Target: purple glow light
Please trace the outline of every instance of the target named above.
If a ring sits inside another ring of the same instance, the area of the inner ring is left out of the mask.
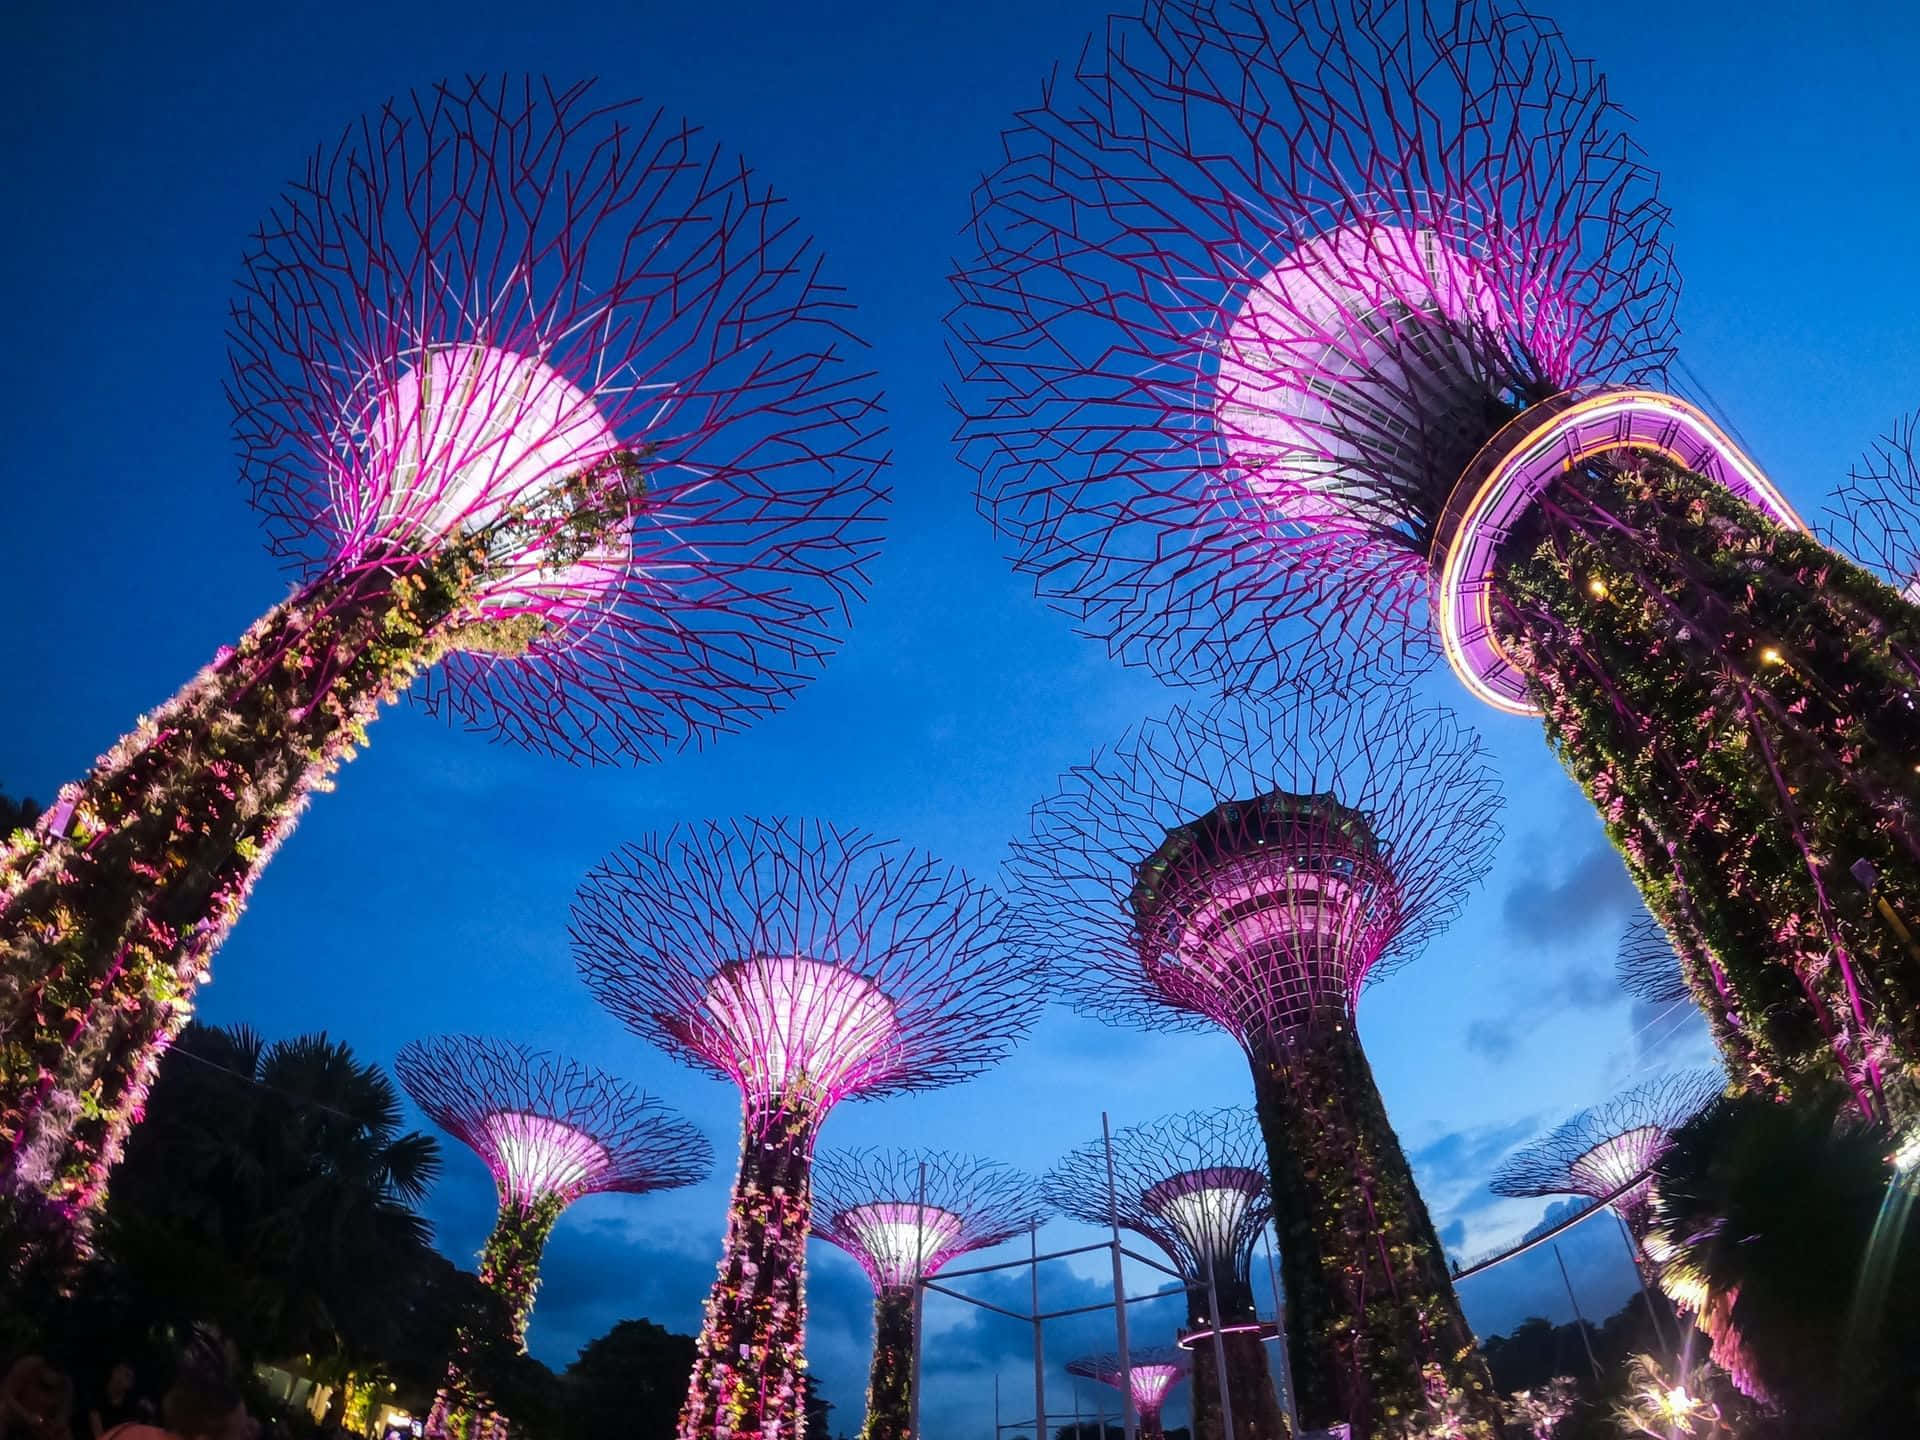
[[[931,1276],[956,1253],[966,1227],[962,1217],[931,1205],[923,1207],[912,1203],[878,1202],[843,1211],[835,1217],[835,1225],[857,1240],[863,1265],[877,1288],[898,1288],[911,1285],[918,1276]]]
[[[1156,1425],[1169,1391],[1191,1370],[1191,1357],[1178,1347],[1156,1346],[1130,1351],[1128,1364],[1123,1367],[1118,1356],[1110,1354],[1081,1357],[1068,1362],[1065,1368],[1069,1374],[1098,1381],[1117,1389],[1124,1386],[1130,1390],[1143,1423]]]
[[[377,386],[366,428],[335,473],[332,498],[352,550],[394,544],[423,549],[461,533],[488,527],[510,506],[531,506],[531,518],[512,532],[496,535],[493,559],[508,569],[484,597],[508,611],[532,605],[571,613],[608,597],[624,578],[631,535],[555,566],[548,557],[567,512],[557,492],[566,479],[608,461],[623,447],[592,399],[553,368],[535,359],[474,343],[429,348],[389,386]]]
[[[1459,413],[1469,448],[1488,369],[1476,356],[1496,344],[1503,316],[1492,290],[1491,269],[1428,229],[1367,219],[1342,226],[1295,249],[1250,288],[1224,334],[1214,407],[1215,423],[1247,489],[1285,520],[1327,525],[1366,524],[1397,501],[1373,472],[1374,456],[1383,450],[1411,457],[1431,441],[1433,414]]]
[[[552,1194],[570,1199],[586,1192],[612,1161],[607,1147],[589,1134],[550,1117],[519,1111],[498,1111],[480,1118],[473,1146],[489,1163],[504,1202],[525,1205]]]
[[[1141,1197],[1143,1206],[1175,1227],[1196,1255],[1210,1261],[1234,1261],[1249,1209],[1266,1198],[1267,1178],[1257,1170],[1235,1167],[1213,1167],[1172,1176],[1146,1190]]]
[[[721,967],[711,981],[704,1000],[705,1016],[697,1023],[705,1047],[730,1057],[748,1094],[759,1099],[799,1098],[823,1105],[858,1088],[869,1061],[884,1054],[895,1031],[894,1007],[873,982],[844,967],[807,958],[757,956]]]

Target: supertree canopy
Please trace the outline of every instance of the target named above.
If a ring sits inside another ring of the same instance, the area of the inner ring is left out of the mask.
[[[1066,1373],[1130,1392],[1138,1421],[1138,1433],[1142,1440],[1162,1440],[1164,1429],[1162,1417],[1167,1397],[1190,1370],[1190,1357],[1178,1347],[1130,1348],[1126,1363],[1116,1354],[1099,1354],[1079,1357],[1066,1363]]]
[[[685,1440],[724,1435],[796,1440],[802,1435],[805,1246],[811,1218],[811,1164],[817,1131],[836,1102],[951,1085],[996,1062],[1023,1035],[1043,1002],[1043,973],[1027,954],[1007,946],[1004,908],[986,888],[924,853],[816,821],[742,820],[685,827],[626,846],[589,873],[576,902],[572,929],[580,969],[601,1003],[643,1038],[738,1085],[743,1097],[742,1148],[718,1278],[709,1299],[679,1433]]]
[[[1635,1243],[1635,1260],[1652,1284],[1660,1279],[1644,1246],[1652,1219],[1653,1166],[1672,1144],[1671,1134],[1714,1100],[1726,1086],[1724,1076],[1711,1069],[1672,1073],[1635,1087],[1573,1116],[1547,1135],[1521,1148],[1501,1165],[1488,1186],[1494,1194],[1513,1197],[1576,1195],[1607,1203],[1624,1222]]]
[[[1020,117],[975,201],[978,259],[957,277],[963,453],[979,472],[981,503],[1039,586],[1118,652],[1181,679],[1262,688],[1352,657],[1404,671],[1442,651],[1469,690],[1502,710],[1543,717],[1549,740],[1602,815],[1649,906],[1673,939],[1737,1081],[1784,1089],[1813,1072],[1846,1079],[1869,1114],[1896,1112],[1920,1054],[1920,957],[1877,912],[1920,913],[1920,713],[1906,702],[1920,672],[1920,609],[1811,537],[1765,475],[1705,414],[1662,388],[1675,334],[1665,211],[1601,79],[1540,19],[1498,0],[1432,6],[1373,0],[1148,0]],[[1877,875],[1877,895],[1848,874],[1863,862]]]
[[[1622,988],[1639,1000],[1656,1005],[1673,1005],[1691,999],[1691,992],[1672,943],[1656,919],[1643,911],[1630,920],[1622,936],[1615,958],[1615,974]]]
[[[561,1213],[579,1197],[599,1192],[640,1193],[698,1183],[711,1171],[712,1149],[697,1129],[625,1083],[576,1062],[490,1039],[454,1036],[410,1043],[396,1056],[395,1072],[410,1095],[436,1125],[475,1150],[495,1179],[500,1204],[496,1224],[480,1255],[479,1279],[507,1302],[515,1340],[522,1348],[538,1284],[539,1259]],[[477,1400],[456,1359],[448,1385],[436,1401],[429,1432],[471,1434]]]
[[[1492,1435],[1495,1400],[1448,1279],[1441,1246],[1376,1088],[1355,1028],[1361,988],[1416,955],[1456,915],[1488,868],[1499,834],[1500,789],[1477,739],[1449,714],[1392,691],[1363,701],[1301,701],[1283,712],[1231,701],[1149,723],[1066,778],[1040,805],[1010,864],[1019,909],[1018,941],[1054,966],[1056,987],[1090,1015],[1157,1028],[1221,1028],[1238,1040],[1251,1064],[1281,1250],[1297,1410],[1308,1429],[1348,1422],[1358,1440],[1425,1410],[1438,1375],[1477,1410],[1480,1435]]]
[[[1048,1211],[1031,1179],[1002,1164],[940,1152],[892,1151],[831,1151],[820,1156],[813,1172],[812,1233],[846,1251],[864,1268],[875,1290],[874,1349],[861,1440],[909,1440],[913,1433],[913,1385],[918,1323],[917,1281],[934,1275],[959,1256],[997,1244],[1036,1225]]]
[[[1117,1224],[1152,1241],[1171,1261],[1188,1289],[1189,1327],[1178,1343],[1192,1353],[1194,1429],[1201,1440],[1217,1440],[1226,1434],[1214,1343],[1216,1311],[1235,1436],[1240,1440],[1265,1440],[1285,1433],[1286,1426],[1262,1343],[1273,1329],[1258,1318],[1250,1272],[1254,1249],[1272,1213],[1264,1140],[1252,1110],[1231,1107],[1169,1116],[1119,1130],[1111,1136],[1112,1190],[1109,1204],[1107,1142],[1098,1140],[1070,1152],[1047,1177],[1046,1198],[1059,1211],[1091,1225]]]
[[[230,315],[230,390],[243,469],[273,542],[299,575],[295,591],[119,742],[32,827],[0,848],[0,1169],[9,1208],[59,1230],[97,1200],[157,1063],[262,867],[383,705],[406,692],[465,728],[579,760],[641,760],[737,727],[782,702],[828,655],[878,537],[878,397],[846,329],[847,308],[795,218],[738,159],[686,123],[576,87],[499,80],[451,82],[382,107],[318,153],[253,236]]]

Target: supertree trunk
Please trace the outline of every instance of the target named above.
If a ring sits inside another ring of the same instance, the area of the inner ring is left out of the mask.
[[[1143,1407],[1137,1413],[1137,1426],[1136,1433],[1140,1440],[1165,1440],[1162,1412],[1159,1408],[1148,1409]]]
[[[274,609],[62,795],[39,829],[17,833],[0,855],[0,1206],[13,1213],[0,1224],[29,1248],[52,1256],[84,1246],[86,1213],[97,1203],[165,1048],[191,1014],[194,993],[265,864],[291,829],[309,796],[364,742],[367,722],[454,642],[480,570],[471,547],[458,546],[430,562],[373,567],[317,582]]]
[[[1617,465],[1576,472],[1542,497],[1534,524],[1511,539],[1499,576],[1495,618],[1564,763],[1592,799],[1650,908],[1666,928],[1736,1079],[1778,1091],[1812,1075],[1844,1079],[1868,1115],[1899,1122],[1911,1117],[1920,1045],[1920,952],[1902,931],[1920,907],[1920,715],[1910,697],[1920,677],[1920,610],[1868,574],[1807,537],[1783,530],[1706,480],[1661,461],[1623,457]]]
[[[1306,1429],[1350,1423],[1353,1440],[1374,1440],[1427,1411],[1438,1380],[1460,1399],[1467,1426],[1459,1434],[1489,1440],[1498,1433],[1498,1410],[1491,1383],[1448,1279],[1438,1237],[1379,1098],[1368,1063],[1349,1022],[1276,1044],[1271,1058],[1254,1066],[1258,1113],[1268,1147],[1276,1227],[1279,1233],[1297,1411]]]
[[[554,1226],[568,1203],[561,1195],[543,1195],[529,1202],[505,1201],[480,1256],[479,1280],[504,1301],[509,1315],[510,1337],[524,1354],[530,1318],[539,1283],[539,1263]],[[438,1395],[427,1427],[429,1434],[461,1433],[473,1440],[481,1435],[503,1440],[509,1431],[505,1418],[483,1406],[464,1363],[469,1336],[458,1337],[458,1352],[449,1367],[448,1382]],[[463,1407],[455,1397],[466,1396],[471,1404]]]
[[[806,1247],[810,1224],[812,1150],[819,1117],[804,1108],[767,1115],[748,1114],[739,1169],[733,1192],[719,1274],[707,1303],[687,1399],[678,1424],[682,1440],[751,1436],[764,1440],[802,1440],[805,1419],[803,1403]],[[756,1357],[751,1367],[739,1363],[747,1355]]]
[[[1216,1274],[1216,1297],[1224,1333],[1220,1337],[1235,1440],[1275,1440],[1288,1434],[1287,1424],[1270,1371],[1264,1342],[1258,1329],[1233,1330],[1237,1323],[1253,1325],[1257,1313],[1251,1288],[1239,1284],[1230,1273]],[[1225,1432],[1214,1346],[1210,1332],[1193,1340],[1190,1400],[1197,1440],[1221,1440]],[[1188,1290],[1190,1328],[1211,1332],[1211,1309],[1205,1289]]]
[[[914,1292],[911,1288],[887,1287],[876,1294],[874,1309],[874,1349],[867,1395],[866,1419],[860,1432],[860,1440],[909,1440],[912,1424],[912,1377],[915,1336]]]

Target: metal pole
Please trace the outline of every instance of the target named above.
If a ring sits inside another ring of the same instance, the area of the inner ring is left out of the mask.
[[[1074,1408],[1074,1428],[1073,1432],[1074,1440],[1088,1440],[1083,1432],[1080,1405],[1080,1397],[1077,1379],[1070,1382],[1072,1387]]]
[[[1641,1251],[1623,1217],[1615,1210],[1614,1214],[1617,1221],[1640,1287],[1641,1292],[1657,1337],[1663,1346],[1673,1346],[1674,1342],[1662,1317],[1661,1311],[1663,1307],[1657,1305],[1642,1264]]]
[[[917,1440],[920,1434],[921,1402],[922,1343],[925,1290],[924,1283],[926,1220],[925,1196],[926,1163],[923,1158],[919,1163],[916,1215],[916,1254],[912,1308],[913,1344],[911,1364],[910,1437]]]
[[[994,1402],[995,1434],[996,1440],[1000,1440],[1002,1429],[1000,1405],[1000,1378],[997,1370],[994,1377]]]
[[[1208,1263],[1207,1278],[1208,1307],[1212,1330],[1211,1342],[1216,1364],[1216,1379],[1223,1424],[1223,1440],[1233,1440],[1236,1435],[1228,1379],[1220,1312],[1218,1306],[1215,1267],[1210,1258]]]
[[[1592,1347],[1590,1334],[1576,1298],[1558,1244],[1554,1243],[1552,1247],[1563,1278],[1563,1284],[1573,1309],[1577,1324],[1580,1331],[1595,1381],[1604,1384],[1600,1367]]]
[[[1271,1282],[1274,1308],[1274,1320],[1284,1407],[1292,1434],[1299,1435],[1299,1425],[1290,1360],[1290,1347],[1287,1333],[1285,1305],[1278,1275],[1271,1232],[1263,1227],[1262,1238],[1266,1253]]]
[[[1103,1110],[1102,1119],[1112,1252],[1115,1317],[1119,1363],[1123,1378],[1131,1374],[1126,1303],[1109,1116]],[[1122,1399],[1124,1440],[1137,1440],[1138,1421],[1131,1385],[1123,1383],[1120,1389]]]
[[[1096,1425],[1098,1433],[1098,1440],[1108,1440],[1104,1411],[1104,1387],[1096,1383],[1095,1391]]]
[[[1043,1322],[1040,1316],[1037,1234],[1039,1226],[1037,1221],[1030,1229],[1031,1289],[1033,1312],[1034,1379],[1035,1389],[1035,1440],[1048,1440],[1045,1392]]]

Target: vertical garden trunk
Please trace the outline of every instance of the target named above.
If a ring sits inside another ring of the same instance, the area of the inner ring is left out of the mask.
[[[733,1192],[719,1274],[708,1301],[688,1393],[678,1426],[682,1440],[750,1436],[763,1440],[802,1440],[805,1416],[803,1404],[806,1248],[810,1225],[811,1157],[817,1119],[804,1108],[746,1115],[741,1161]]]
[[[1371,1071],[1350,1022],[1322,1023],[1281,1042],[1254,1068],[1258,1115],[1269,1150],[1275,1221],[1279,1234],[1296,1405],[1303,1427],[1311,1429],[1347,1422],[1354,1440],[1377,1440],[1411,1418],[1444,1414],[1461,1426],[1456,1434],[1489,1440],[1497,1433],[1498,1409],[1484,1364],[1452,1290],[1438,1237],[1375,1088]]]
[[[874,1313],[874,1346],[867,1397],[867,1415],[860,1434],[861,1440],[909,1440],[912,1421],[912,1379],[914,1342],[914,1293],[911,1287],[885,1287],[876,1294]]]
[[[1712,483],[1660,460],[1619,455],[1613,465],[1574,473],[1546,493],[1502,553],[1494,620],[1503,644],[1525,674],[1553,746],[1602,816],[1647,904],[1677,943],[1686,975],[1737,1080],[1782,1092],[1804,1077],[1843,1079],[1867,1113],[1899,1125],[1912,1118],[1920,1039],[1920,837],[1920,608],[1806,536],[1786,532]]]
[[[1229,1273],[1216,1274],[1216,1293],[1221,1318],[1227,1392],[1233,1414],[1233,1440],[1276,1440],[1287,1433],[1284,1415],[1270,1371],[1264,1342],[1258,1329],[1235,1330],[1234,1325],[1254,1326],[1257,1314],[1251,1289]],[[1191,1406],[1197,1440],[1222,1440],[1225,1431],[1214,1345],[1211,1336],[1211,1309],[1205,1289],[1189,1290],[1189,1329],[1199,1333],[1192,1343]]]

